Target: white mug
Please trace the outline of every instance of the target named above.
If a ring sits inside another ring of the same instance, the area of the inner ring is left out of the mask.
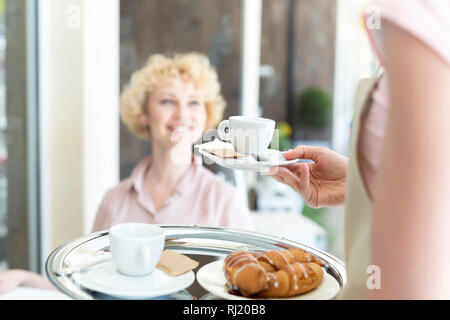
[[[272,140],[275,128],[275,121],[263,118],[242,116],[233,116],[226,120],[222,121],[218,127],[218,134],[221,139],[232,143],[237,152],[248,155],[254,154],[259,155],[266,151]]]
[[[109,231],[110,248],[113,261],[120,273],[131,276],[143,276],[152,273],[155,269],[161,256],[165,242],[165,233],[163,228],[154,225],[141,223],[126,223],[113,226]]]

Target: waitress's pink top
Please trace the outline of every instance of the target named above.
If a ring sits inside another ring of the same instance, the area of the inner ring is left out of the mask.
[[[133,171],[131,176],[106,193],[98,211],[95,221],[93,231],[105,230],[116,224],[122,223],[133,222],[156,224],[201,225],[208,226],[219,226],[250,230],[254,228],[251,216],[248,207],[236,188],[211,172],[203,167],[200,160],[196,159],[182,178],[174,194],[157,213],[152,201],[144,185],[144,176],[151,163],[151,155],[139,163]]]
[[[371,4],[379,7],[382,19],[387,20],[410,33],[424,43],[450,65],[450,0],[376,0]],[[375,185],[375,176],[380,164],[383,140],[385,132],[389,105],[388,76],[385,72],[372,95],[372,102],[362,121],[359,150],[359,161],[362,177],[371,199],[373,194]],[[366,28],[373,46],[382,65],[385,61],[382,43],[383,31],[375,29],[372,25],[368,25],[369,19],[372,24],[374,20],[366,16]]]

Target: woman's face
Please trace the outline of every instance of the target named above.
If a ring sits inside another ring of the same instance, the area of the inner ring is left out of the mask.
[[[149,96],[149,100],[147,106],[148,122],[150,126],[152,141],[164,147],[171,148],[176,145],[182,144],[190,148],[192,144],[200,138],[205,128],[206,120],[206,112],[204,100],[202,92],[196,88],[194,84],[190,82],[185,82],[180,79],[166,79],[158,84]]]

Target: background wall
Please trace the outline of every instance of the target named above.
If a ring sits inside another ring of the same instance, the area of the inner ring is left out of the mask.
[[[47,183],[43,189],[47,207],[43,207],[43,214],[49,214],[50,221],[46,232],[43,228],[44,235],[50,233],[50,249],[55,248],[66,241],[80,236],[83,232],[83,113],[83,97],[84,91],[83,82],[84,72],[83,65],[84,61],[83,52],[83,35],[81,24],[76,28],[68,28],[68,15],[67,10],[72,6],[81,10],[82,0],[63,0],[61,1],[48,1],[46,8],[49,19],[47,33],[49,49],[46,63],[41,66],[41,77],[47,75],[47,81],[40,82],[47,90],[46,101],[40,105],[45,113],[43,119],[44,123],[41,127],[44,131],[41,137],[44,146],[48,146],[48,150],[42,150],[42,155],[46,157],[42,164],[47,168],[43,176]]]
[[[90,232],[100,203],[106,191],[118,183],[118,136],[119,124],[118,120],[119,76],[119,2],[114,0],[39,0],[40,39],[39,82],[40,90],[41,194],[41,205],[43,248],[43,257],[47,256],[51,250],[68,241]]]

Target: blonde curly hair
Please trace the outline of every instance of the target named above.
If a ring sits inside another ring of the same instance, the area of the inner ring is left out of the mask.
[[[221,88],[216,70],[210,63],[209,59],[203,54],[193,52],[185,54],[176,54],[172,57],[167,56],[160,54],[151,55],[143,68],[132,74],[130,82],[123,91],[120,98],[120,112],[122,121],[126,124],[131,132],[140,138],[146,140],[151,140],[150,127],[142,121],[147,117],[147,108],[148,98],[156,84],[164,79],[171,78],[180,78],[185,81],[192,81],[193,84],[204,91],[204,100],[207,117],[205,130],[216,126],[222,118],[226,104],[220,92]]]

